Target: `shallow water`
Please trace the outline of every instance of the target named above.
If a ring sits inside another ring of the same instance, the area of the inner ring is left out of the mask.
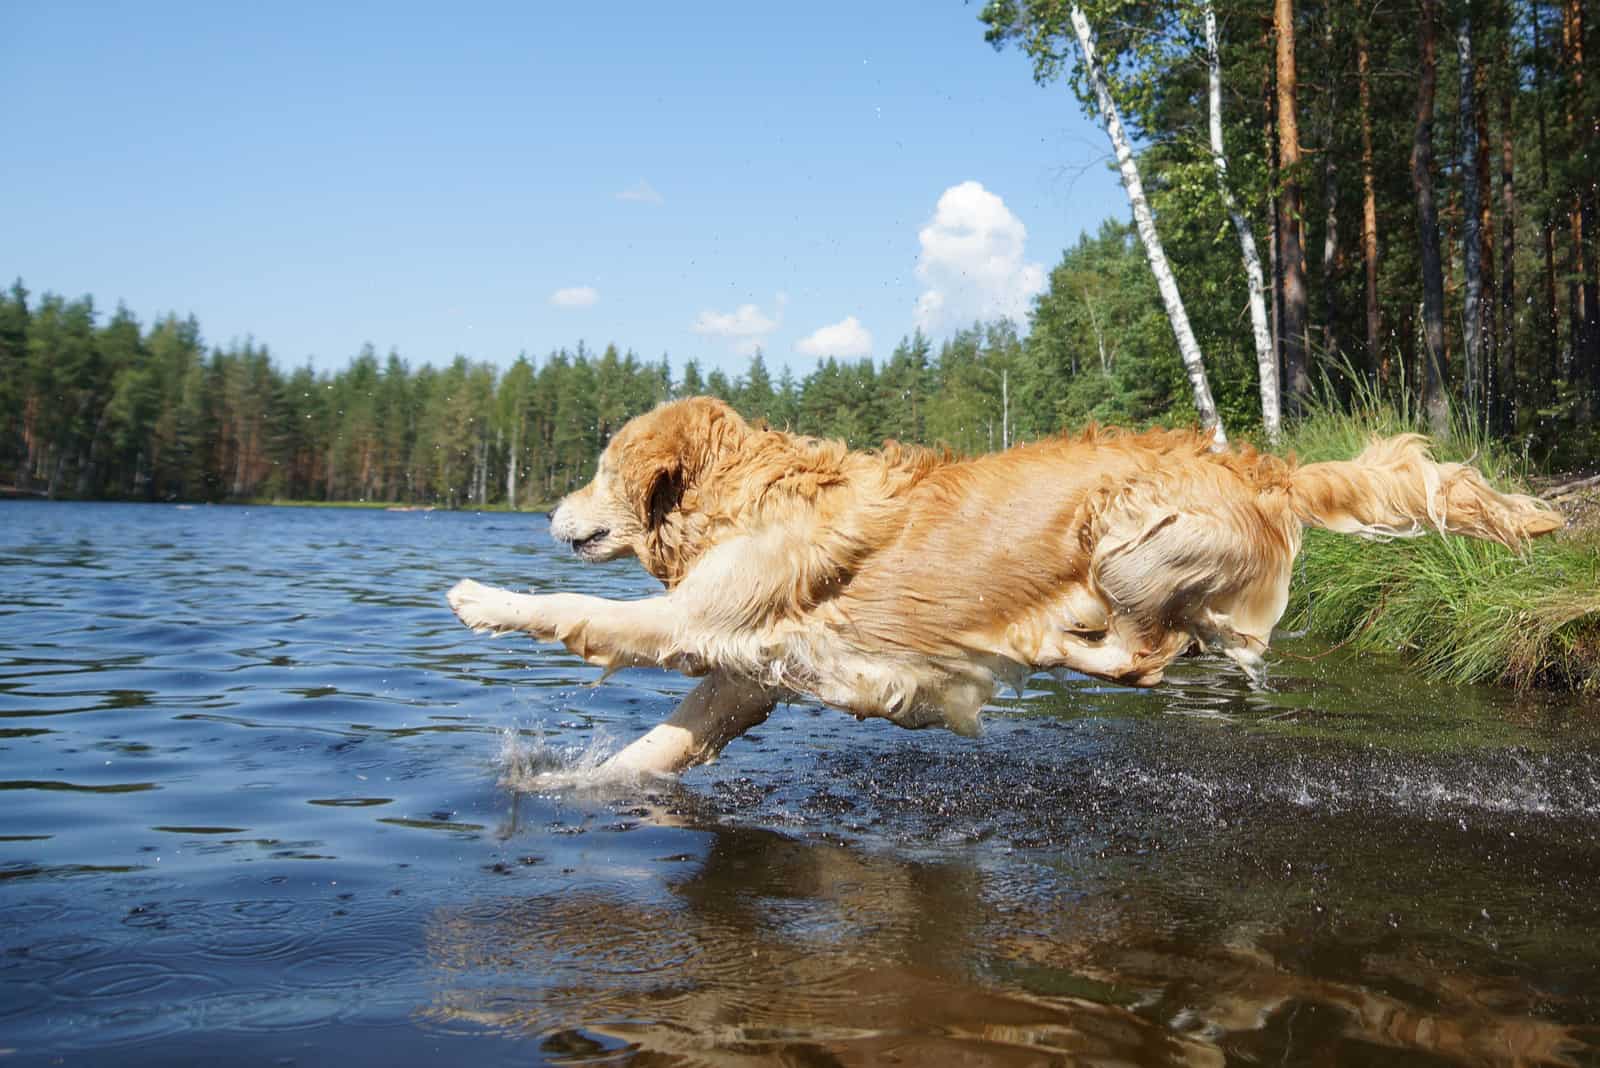
[[[470,634],[451,618],[441,595],[455,578],[640,597],[654,585],[630,563],[588,568],[556,551],[536,516],[30,503],[0,503],[0,1062],[14,1063],[758,1064],[1600,1064],[1600,714],[1584,703],[1421,684],[1395,662],[1283,640],[1267,694],[1210,660],[1188,660],[1152,693],[1047,678],[990,708],[981,740],[915,732],[796,705],[679,782],[597,785],[582,770],[669,712],[686,680],[630,671],[592,688],[595,672],[561,650]]]

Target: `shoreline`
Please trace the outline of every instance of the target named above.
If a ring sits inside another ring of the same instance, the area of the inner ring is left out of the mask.
[[[173,507],[186,509],[207,508],[271,507],[381,511],[404,513],[454,512],[459,513],[495,513],[544,515],[553,505],[513,508],[500,504],[492,504],[455,507],[387,501],[340,500],[334,501],[264,498],[212,501],[192,499],[157,500],[105,497],[82,498],[66,496],[50,498],[41,491],[27,491],[7,492],[7,487],[0,487],[0,500],[28,501],[41,503],[122,504]]]

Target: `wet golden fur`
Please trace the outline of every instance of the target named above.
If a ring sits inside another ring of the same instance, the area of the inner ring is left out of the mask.
[[[1171,660],[1193,646],[1227,655],[1257,678],[1272,629],[1286,605],[1291,569],[1306,524],[1376,537],[1446,531],[1488,538],[1512,547],[1561,525],[1559,517],[1532,498],[1497,493],[1469,466],[1434,463],[1416,434],[1375,442],[1355,460],[1302,466],[1248,449],[1213,453],[1208,437],[1187,430],[1129,434],[1094,429],[967,460],[891,443],[875,453],[750,425],[720,401],[698,398],[667,404],[628,423],[606,447],[593,482],[565,499],[552,517],[552,532],[591,561],[632,555],[668,589],[664,595],[626,603],[570,594],[524,595],[463,582],[450,598],[462,621],[481,630],[526,632],[556,640],[603,668],[657,664],[693,674],[719,673],[774,692],[802,693],[861,716],[884,716],[904,726],[940,725],[969,734],[997,685],[1037,670],[1064,668],[1138,687],[1156,684]]]

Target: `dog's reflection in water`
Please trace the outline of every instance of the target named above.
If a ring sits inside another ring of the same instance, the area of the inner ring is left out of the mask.
[[[1477,1065],[1569,1065],[1595,1056],[1594,1037],[1537,1017],[1551,998],[1516,981],[1471,974],[1422,957],[1362,957],[1360,982],[1304,974],[1309,933],[1240,925],[1212,915],[1152,916],[1148,896],[1127,892],[1032,893],[1016,871],[988,872],[967,858],[916,861],[850,846],[792,838],[766,829],[711,829],[704,857],[678,859],[677,879],[645,876],[438,911],[427,928],[427,948],[439,990],[420,1015],[442,1026],[470,1025],[545,1040],[552,1056],[626,1056],[632,1064],[979,1065],[1079,1064],[1220,1065],[1228,1061],[1409,1064],[1408,1058]]]

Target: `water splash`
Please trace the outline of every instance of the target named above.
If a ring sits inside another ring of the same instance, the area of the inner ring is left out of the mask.
[[[501,731],[494,764],[499,770],[499,784],[518,793],[547,794],[638,784],[644,777],[639,771],[611,766],[609,760],[617,750],[616,740],[602,728],[594,731],[583,744],[565,745],[553,743],[539,725],[529,730],[507,727]]]

